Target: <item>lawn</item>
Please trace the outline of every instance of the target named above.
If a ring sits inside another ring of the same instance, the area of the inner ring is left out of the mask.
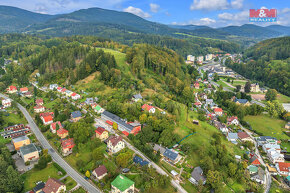
[[[81,187],[76,190],[71,193],[86,193],[86,191]]]
[[[277,100],[281,103],[290,103],[290,97],[287,96],[282,94],[278,94],[277,96]]]
[[[6,144],[10,142],[10,139],[4,139],[1,135],[0,137],[0,147],[2,144]]]
[[[34,183],[41,181],[45,182],[49,179],[47,178],[54,178],[58,179],[62,177],[64,175],[60,176],[57,174],[59,170],[52,165],[54,164],[49,164],[45,169],[41,170],[39,170],[33,169],[25,173],[21,176],[24,180],[24,192],[26,192],[32,189],[36,184]]]
[[[261,115],[257,116],[247,116],[243,119],[245,119],[245,121],[249,122],[253,130],[257,132],[258,134],[268,136],[272,136],[277,138],[278,139],[283,140],[287,140],[290,138],[284,133],[282,132],[286,130],[284,127],[286,123],[285,121],[279,119],[268,117],[270,116],[264,115]],[[290,144],[284,143],[282,143],[282,147],[283,145],[289,149],[290,149]]]
[[[228,88],[230,90],[234,91],[234,88],[229,87],[227,84],[220,80],[216,83],[223,86],[223,88]]]
[[[77,184],[69,175],[68,177],[67,177],[60,182],[63,182],[66,186],[66,190],[68,191],[75,187]]]
[[[5,124],[3,125],[4,127],[21,123],[26,124],[27,124],[27,122],[25,118],[23,117],[25,116],[20,117],[19,115],[8,111],[9,112],[4,113],[3,119],[4,119]],[[6,116],[7,115],[9,116]]]
[[[242,85],[246,85],[244,84],[248,81],[244,80],[234,80],[234,82],[230,84],[232,84],[233,86]]]

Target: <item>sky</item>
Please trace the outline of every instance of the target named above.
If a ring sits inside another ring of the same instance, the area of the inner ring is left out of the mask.
[[[277,24],[290,26],[290,0],[0,0],[0,5],[6,5],[13,6],[35,12],[49,14],[57,14],[68,13],[76,10],[89,8],[92,7],[98,7],[102,8],[129,12],[151,21],[167,24],[190,25],[188,24],[199,25],[205,25],[213,27],[220,27],[232,25],[241,25],[249,23],[249,9],[258,9],[262,8],[277,9],[278,18],[276,23],[271,22],[265,23],[254,23],[260,25],[266,25]]]

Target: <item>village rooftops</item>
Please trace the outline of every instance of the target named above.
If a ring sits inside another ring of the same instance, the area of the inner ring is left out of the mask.
[[[107,111],[104,111],[102,114],[109,118],[113,121],[117,123],[118,125],[122,125],[125,129],[126,127],[127,132],[130,133],[131,133],[131,132],[134,128],[133,126],[128,124],[124,121],[118,116],[114,114]]]
[[[48,193],[57,192],[62,185],[64,185],[63,183],[58,180],[57,180],[53,178],[49,178],[45,185],[44,189],[43,187],[43,192]]]
[[[106,131],[103,127],[99,127],[97,128],[96,128],[95,132],[100,135],[104,132]]]
[[[122,192],[126,190],[134,184],[135,183],[123,175],[121,174],[119,175],[115,178],[115,180],[110,184],[120,190]]]
[[[241,104],[245,104],[249,101],[246,99],[238,99],[236,98],[234,102],[239,102]]]
[[[140,95],[142,94],[137,94],[133,95],[133,98],[138,99],[142,99],[144,98]]]
[[[20,147],[20,151],[22,155],[25,155],[39,150],[37,148],[35,145],[36,144],[31,143],[31,144]]]
[[[100,166],[94,170],[97,175],[97,176],[101,176],[107,173],[107,170],[105,166],[103,165]]]
[[[82,113],[79,111],[75,111],[71,113],[72,118],[77,118],[82,116]]]
[[[71,139],[65,139],[61,141],[62,148],[65,148],[63,149],[68,148],[73,148],[75,145],[73,138],[69,138]]]
[[[12,139],[12,142],[15,143],[29,139],[25,134],[24,136],[22,136],[15,138]]]
[[[239,132],[238,135],[239,138],[242,139],[249,138],[250,136],[245,132]]]
[[[176,153],[169,149],[166,149],[163,155],[173,161],[175,161],[178,156],[178,153]]]
[[[108,138],[108,142],[109,140],[112,144],[112,146],[116,146],[121,140],[122,142],[122,136],[115,136],[112,135]]]
[[[137,155],[133,158],[133,162],[137,163],[135,164],[140,164],[142,166],[147,165],[150,163],[148,161],[144,160],[138,156]]]

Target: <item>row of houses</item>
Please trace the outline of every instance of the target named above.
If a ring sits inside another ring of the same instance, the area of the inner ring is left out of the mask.
[[[30,133],[30,127],[28,126],[23,125],[25,124],[16,124],[16,125],[5,127],[3,130],[5,131],[0,132],[0,134],[4,139],[13,138],[19,137],[27,134]]]
[[[55,90],[63,95],[66,95],[64,96],[69,97],[73,99],[73,100],[77,100],[81,98],[81,95],[78,94],[63,87],[60,87],[56,84],[51,84],[49,87],[50,90]]]

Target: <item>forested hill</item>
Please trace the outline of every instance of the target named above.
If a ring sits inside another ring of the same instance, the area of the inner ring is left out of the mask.
[[[253,79],[260,82],[262,85],[264,84],[269,87],[277,90],[286,95],[290,96],[290,37],[284,37],[271,39],[263,41],[250,48],[245,51],[244,57],[245,63],[234,63],[229,60],[226,61],[226,65],[232,68],[239,73],[250,79]]]

